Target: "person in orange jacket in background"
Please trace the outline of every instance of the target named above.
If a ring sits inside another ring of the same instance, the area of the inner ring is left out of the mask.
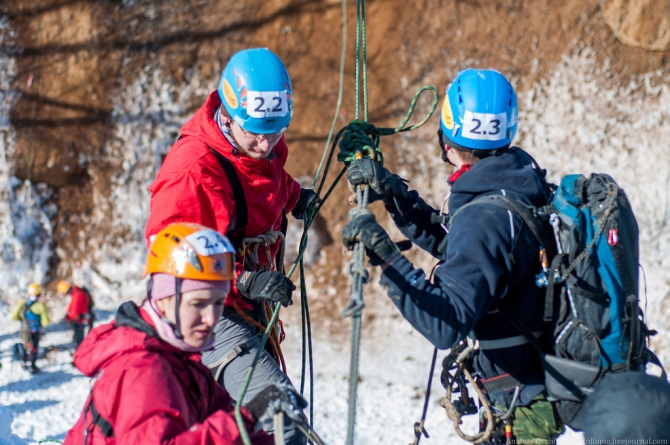
[[[73,285],[66,281],[62,280],[57,284],[57,291],[63,295],[70,295],[71,297],[66,316],[66,320],[72,324],[74,335],[75,351],[79,346],[92,327],[94,319],[93,314],[93,302],[89,292],[86,288],[81,288]]]

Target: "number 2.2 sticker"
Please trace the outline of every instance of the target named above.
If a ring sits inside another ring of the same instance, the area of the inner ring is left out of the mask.
[[[507,115],[504,113],[499,114],[477,113],[466,111],[463,120],[463,136],[470,139],[481,140],[488,140],[495,141],[505,139],[507,131]]]
[[[268,92],[248,91],[247,96],[247,114],[253,118],[282,117],[288,113],[288,103],[286,91],[274,91]]]

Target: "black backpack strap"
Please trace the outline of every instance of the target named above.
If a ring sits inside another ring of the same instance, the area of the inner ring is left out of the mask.
[[[546,352],[544,347],[530,329],[501,301],[497,301],[495,306],[514,328],[516,328],[539,352],[544,353]]]
[[[525,204],[515,199],[501,195],[486,195],[477,198],[459,209],[457,213],[466,207],[475,204],[489,204],[512,212],[520,216],[536,238],[540,244],[546,251],[549,258],[553,258],[556,254],[556,245],[548,226],[538,213],[537,208]]]
[[[244,232],[248,223],[248,214],[247,203],[241,183],[234,166],[227,158],[208,145],[208,147],[217,159],[227,177],[229,183],[231,187],[235,204],[235,215],[232,228],[227,231],[226,235],[231,241],[236,248],[240,248],[244,237]]]
[[[113,438],[114,436],[113,428],[111,423],[101,415],[97,409],[93,400],[93,395],[91,390],[89,402],[85,410],[91,413],[91,423],[87,425],[85,423],[85,436],[88,436],[92,431],[95,426],[99,427],[103,435],[108,438]]]
[[[285,273],[283,261],[284,257],[282,250],[285,249],[285,245],[284,247],[280,249],[277,253],[275,260],[276,267],[277,271],[282,272],[280,273]],[[288,221],[286,207],[282,211],[282,218],[280,226],[280,230],[284,237],[283,241],[285,244],[285,237],[287,232],[288,226]]]

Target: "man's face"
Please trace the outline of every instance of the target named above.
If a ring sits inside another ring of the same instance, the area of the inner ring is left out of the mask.
[[[257,134],[245,131],[241,126],[232,120],[228,120],[231,133],[235,141],[243,152],[249,157],[255,159],[265,159],[271,154],[273,149],[281,138],[285,130],[274,133],[266,134]]]

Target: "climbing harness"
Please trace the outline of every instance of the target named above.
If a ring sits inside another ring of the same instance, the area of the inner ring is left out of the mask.
[[[276,259],[275,270],[281,270],[283,263],[285,252],[285,235],[280,231],[276,231],[270,230],[256,237],[247,238],[243,238],[242,243],[242,248],[244,252],[244,267],[248,265],[253,268],[245,270],[257,270],[260,264],[258,254],[258,250],[261,245],[265,247],[268,264],[272,266],[273,260],[271,257],[270,246],[278,242],[280,243],[280,249]]]
[[[477,383],[473,378],[466,366],[466,361],[469,355],[475,347],[474,341],[468,338],[452,349],[443,362],[442,384],[446,389],[446,396],[438,402],[444,408],[447,415],[452,422],[456,433],[463,439],[476,445],[489,439],[496,423],[490,404]],[[470,383],[478,397],[486,415],[486,427],[483,431],[471,436],[466,434],[460,429],[461,419],[463,415],[477,414],[478,410],[473,398],[469,394],[466,383]],[[452,403],[452,394],[460,394],[459,398]]]

